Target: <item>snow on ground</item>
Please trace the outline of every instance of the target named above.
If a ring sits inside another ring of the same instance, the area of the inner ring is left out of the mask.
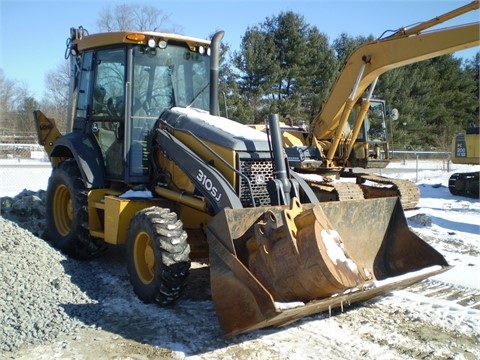
[[[103,311],[115,319],[115,326],[107,327],[108,316],[99,320],[109,332],[106,336],[96,332],[90,350],[106,345],[101,339],[108,339],[111,352],[114,345],[123,346],[125,339],[135,339],[138,343],[172,350],[170,358],[195,360],[204,359],[358,359],[480,359],[480,311],[441,299],[414,292],[407,288],[351,308],[343,313],[337,310],[330,315],[324,313],[302,319],[294,324],[278,329],[262,329],[227,340],[221,337],[212,302],[208,300],[200,301],[181,301],[175,309],[159,309],[152,313],[152,306],[142,304],[132,295],[115,293],[102,306]],[[439,163],[407,161],[406,164],[393,163],[381,173],[386,176],[416,181],[421,191],[420,203],[416,209],[405,212],[410,227],[441,253],[454,268],[434,278],[439,281],[472,289],[480,289],[480,200],[450,195],[447,180],[454,171],[480,171],[480,166],[451,166],[449,173]],[[36,170],[12,169],[0,166],[0,196],[13,196],[24,188],[31,190],[44,189],[51,169]],[[78,335],[79,342],[71,339],[29,350],[17,359],[26,359],[35,354],[38,358],[70,358],[89,358],[74,355],[82,352],[75,346],[85,346],[83,335]],[[113,292],[124,286],[122,277],[102,275]],[[137,325],[146,330],[138,338],[138,331],[131,335]],[[119,328],[118,322],[124,317],[125,325]],[[28,177],[30,184],[25,186]]]
[[[480,171],[480,165],[475,166],[450,164],[447,172],[445,163],[440,160],[409,160],[405,162],[393,162],[380,173],[387,177],[406,179],[416,182],[420,189],[421,197],[417,209],[406,211],[405,215],[409,220],[409,224],[422,238],[433,239],[438,239],[435,246],[455,268],[436,277],[441,280],[464,286],[480,289],[480,200],[451,195],[448,189],[448,180],[451,174],[455,172]],[[36,191],[41,189],[45,190],[51,170],[48,162],[32,160],[1,159],[0,164],[0,196],[14,196],[24,189]]]
[[[414,181],[418,176],[417,184],[420,190],[421,196],[417,209],[406,211],[406,216],[412,229],[424,239],[433,241],[433,245],[447,260],[454,268],[434,278],[442,281],[472,288],[480,289],[480,200],[452,195],[448,189],[448,179],[453,172],[465,172],[480,171],[480,165],[474,166],[464,165],[455,167],[453,171],[447,172],[440,170],[421,170],[416,174],[403,173],[388,176],[406,179]],[[389,166],[403,166],[393,164]]]
[[[49,161],[42,161],[26,159],[0,159],[0,197],[7,196],[13,197],[18,194],[24,189],[35,191],[40,190],[46,190],[46,189],[51,171],[51,167]]]

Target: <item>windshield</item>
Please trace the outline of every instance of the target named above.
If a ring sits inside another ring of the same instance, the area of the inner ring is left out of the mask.
[[[149,175],[149,148],[146,144],[150,133],[156,121],[164,110],[173,107],[193,107],[209,111],[209,82],[210,57],[199,53],[190,51],[188,47],[174,44],[170,44],[165,48],[151,48],[144,46],[137,46],[133,48],[132,55],[133,59],[131,92],[132,92],[131,112],[130,133],[129,170],[130,176],[140,178]]]
[[[369,141],[375,141],[386,142],[386,137],[385,112],[384,105],[382,102],[378,102],[372,101],[369,109],[365,118],[365,126],[368,135]]]
[[[187,47],[170,44],[164,49],[157,48],[153,49],[140,45],[133,50],[133,114],[138,111],[143,111],[147,117],[158,117],[163,110],[174,106],[181,107],[191,106],[209,111],[209,91],[205,91],[209,84],[209,67],[210,57],[199,53],[190,51]]]
[[[369,109],[365,115],[362,127],[357,136],[356,140],[360,142],[377,142],[375,141],[385,142],[386,140],[385,115],[384,103],[380,101],[371,100]],[[361,103],[356,103],[348,118],[348,130],[353,129],[355,121],[360,111]]]

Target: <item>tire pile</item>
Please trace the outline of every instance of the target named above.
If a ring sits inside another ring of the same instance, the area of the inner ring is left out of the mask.
[[[77,319],[90,316],[88,307],[97,302],[87,295],[88,284],[79,284],[77,280],[73,284],[69,274],[75,273],[77,278],[79,273],[88,271],[74,260],[68,259],[42,239],[36,236],[44,236],[44,223],[43,194],[25,191],[13,198],[1,198],[2,206],[0,220],[0,321],[0,357],[18,349],[24,344],[38,344],[54,339],[61,334],[68,334],[85,325]],[[85,274],[84,278],[91,278],[91,274]]]

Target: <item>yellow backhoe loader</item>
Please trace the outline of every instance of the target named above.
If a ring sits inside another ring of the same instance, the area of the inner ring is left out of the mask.
[[[269,135],[218,115],[218,88],[219,44],[224,32],[217,32],[211,41],[158,32],[115,32],[89,35],[82,27],[71,28],[67,51],[70,61],[70,110],[67,133],[61,135],[54,122],[40,111],[34,112],[39,140],[53,164],[46,195],[46,221],[51,244],[72,257],[86,259],[103,254],[107,244],[125,246],[126,262],[133,290],[146,303],[172,304],[181,296],[186,284],[191,260],[208,258],[212,297],[223,334],[228,337],[263,327],[284,325],[311,314],[373,298],[447,270],[449,266],[444,257],[409,229],[399,199],[395,197],[354,201],[320,203],[309,185],[290,168],[282,144],[278,115],[269,115]]]
[[[456,135],[451,146],[452,154],[451,159],[452,163],[459,164],[480,165],[480,127],[468,127],[464,133]],[[480,186],[480,171],[474,171],[472,172],[461,172],[452,174],[449,179],[449,191],[454,195],[464,196],[474,198],[479,198]]]
[[[410,28],[402,28],[390,36],[367,44],[356,49],[348,59],[319,114],[313,119],[308,132],[294,127],[282,127],[283,141],[292,168],[300,174],[314,190],[320,201],[329,201],[384,197],[400,197],[404,209],[412,209],[418,204],[419,190],[415,184],[407,180],[393,179],[365,172],[351,171],[355,168],[385,168],[390,162],[387,132],[385,121],[385,107],[372,97],[379,75],[387,71],[416,62],[480,45],[478,23],[429,32],[425,30],[466,13],[479,8],[479,1],[473,2]]]

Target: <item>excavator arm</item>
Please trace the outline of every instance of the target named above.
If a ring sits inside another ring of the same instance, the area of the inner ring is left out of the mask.
[[[464,7],[462,11],[458,9],[417,26],[411,30],[399,31],[390,37],[367,44],[359,48],[349,57],[343,70],[333,87],[331,92],[321,111],[312,122],[312,138],[319,140],[333,139],[327,155],[327,161],[331,162],[336,151],[347,120],[353,105],[364,93],[367,88],[382,74],[390,70],[417,62],[462,50],[480,45],[480,22],[471,24],[422,33],[420,31],[465,12],[480,8],[478,0]],[[363,121],[363,118],[357,117],[357,121]]]

